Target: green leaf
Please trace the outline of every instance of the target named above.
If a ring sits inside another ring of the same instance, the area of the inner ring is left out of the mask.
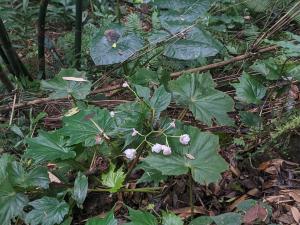
[[[52,92],[49,96],[50,98],[54,99],[66,97],[71,95],[72,96],[77,99],[85,99],[88,94],[89,94],[91,87],[91,82],[86,80],[85,74],[87,73],[83,72],[80,72],[75,69],[62,69],[58,75],[57,75],[51,80],[46,81],[42,80],[41,83],[41,88],[44,90]],[[83,81],[65,80],[64,77],[69,78],[67,79],[77,78],[81,78],[86,81]]]
[[[281,71],[277,64],[279,64],[272,58],[270,58],[266,60],[261,60],[254,63],[250,68],[256,72],[263,75],[269,80],[277,80],[282,76]]]
[[[27,204],[28,202],[28,198],[24,194],[18,193],[15,192],[8,179],[4,180],[0,180],[0,217],[1,225],[11,225],[11,220],[17,217],[22,216],[24,212],[23,209]]]
[[[124,224],[126,225],[157,225],[158,223],[155,217],[150,213],[138,210],[135,210],[129,207],[128,206],[129,214],[129,220],[130,218],[131,222]]]
[[[120,137],[125,139],[125,146],[129,145],[134,139],[136,137],[132,137],[132,129],[134,128],[139,131],[141,131],[144,127],[144,123],[150,110],[149,109],[145,104],[143,104],[136,102],[130,102],[132,103],[127,103],[119,105],[115,109],[116,114],[115,119],[116,126],[115,131],[114,130],[116,136],[117,135]]]
[[[98,218],[96,217],[88,219],[88,220],[85,225],[117,225],[117,221],[118,222],[114,217],[113,211],[110,211],[106,216],[106,217],[102,219],[103,218]]]
[[[149,183],[154,182],[154,185],[158,186],[159,182],[160,182],[167,179],[169,177],[165,175],[162,175],[162,172],[156,169],[149,165],[144,161],[143,161],[135,168],[138,169],[142,169],[145,171],[141,178],[139,179],[137,183]]]
[[[112,193],[118,192],[123,185],[126,175],[123,171],[122,167],[115,171],[115,165],[112,164],[107,174],[102,174],[101,179],[103,185],[109,187],[109,191]]]
[[[29,212],[26,216],[25,218],[25,222],[30,225],[40,225],[38,224],[47,225],[52,225],[59,224],[62,222],[69,211],[69,205],[64,201],[59,202],[56,198],[46,197],[42,198],[29,203],[34,209]]]
[[[294,66],[288,69],[287,71],[288,75],[295,79],[295,80],[300,81],[300,66],[298,65],[296,66]]]
[[[8,175],[7,170],[8,165],[13,161],[13,156],[5,153],[6,154],[1,155],[0,160],[0,183],[7,178]]]
[[[203,216],[199,217],[191,221],[189,225],[211,225],[213,222],[212,218],[208,216]]]
[[[227,112],[233,111],[234,102],[231,97],[224,93],[215,89],[214,87],[214,83],[210,75],[206,74],[190,74],[182,76],[176,80],[169,82],[170,87],[171,92],[172,90],[174,100],[179,104],[188,107],[191,112],[192,112],[196,119],[201,121],[208,125],[212,126],[212,120],[215,119],[218,124],[225,125],[233,125],[233,121],[227,114]]]
[[[72,195],[73,199],[76,201],[77,205],[79,208],[83,208],[82,203],[83,205],[83,201],[84,202],[87,195],[88,187],[88,180],[86,176],[80,172],[78,172],[77,176],[74,183],[74,187]]]
[[[187,31],[184,38],[180,38],[174,42],[167,44],[164,53],[165,56],[171,58],[182,60],[194,60],[200,57],[209,57],[214,56],[218,53],[221,48],[219,42],[212,37],[211,34],[194,26],[193,28]],[[176,25],[175,30],[169,28],[172,33],[178,33],[178,28]]]
[[[242,223],[242,216],[240,214],[236,213],[225,213],[220,215],[211,217],[216,224],[217,225],[241,225]]]
[[[142,68],[140,69],[138,69],[136,73],[133,74],[130,78],[130,80],[132,83],[144,86],[148,86],[150,84],[159,84],[159,79],[158,74],[154,71],[148,69]]]
[[[28,172],[23,168],[21,164],[15,161],[8,167],[9,178],[11,182],[14,186],[25,188],[34,187],[40,187],[45,189],[49,188],[49,178],[48,173],[46,168],[42,167],[38,167],[28,171]]]
[[[134,85],[136,90],[137,95],[147,101],[150,98],[151,92],[150,88],[139,85]]]
[[[106,29],[101,29],[92,42],[92,45],[90,53],[92,58],[94,62],[97,66],[102,65],[109,65],[118,63],[122,63],[134,55],[138,51],[142,49],[143,45],[143,41],[139,37],[132,33],[126,34],[124,27],[116,24],[112,24],[109,29],[105,30]]]
[[[246,126],[251,127],[260,127],[262,124],[262,118],[257,114],[250,112],[244,111],[240,111],[239,114],[241,118],[241,120]]]
[[[68,141],[69,144],[72,145],[80,143],[84,143],[85,146],[92,146],[96,144],[101,144],[105,138],[109,135],[109,132],[113,130],[114,123],[113,119],[110,115],[109,111],[105,109],[95,108],[91,108],[83,110],[76,114],[68,117],[64,117],[63,122],[64,122],[64,126],[60,131],[62,135],[70,137]]]
[[[244,72],[241,78],[239,78],[240,83],[236,83],[232,84],[236,90],[237,99],[245,103],[249,104],[253,103],[254,104],[258,104],[262,101],[260,100],[265,96],[267,89],[261,83],[248,74]]]
[[[200,132],[198,128],[188,126],[178,131],[189,135],[191,140],[189,145],[183,145],[179,143],[179,138],[169,138],[168,141],[173,153],[169,156],[165,156],[161,154],[153,154],[147,157],[145,161],[148,165],[160,171],[164,175],[172,175],[176,176],[186,174],[191,171],[194,180],[201,184],[207,184],[217,182],[221,177],[221,173],[225,171],[228,167],[228,166],[224,159],[218,154],[219,144],[218,136],[204,132]],[[193,157],[194,159],[186,156],[188,155]],[[146,168],[144,168],[146,173],[147,172]]]
[[[76,153],[74,152],[72,147],[68,147],[66,146],[66,142],[59,132],[48,132],[40,131],[38,136],[34,138],[30,138],[26,139],[26,141],[28,145],[28,147],[25,154],[27,157],[30,157],[38,163],[43,162],[51,161],[59,159],[63,159],[61,160],[73,158],[76,156]]]
[[[166,109],[169,105],[171,101],[172,96],[171,95],[169,92],[167,92],[163,86],[160,86],[160,87],[156,89],[153,95],[150,100],[150,105],[154,110],[156,115],[159,117],[160,113]]]
[[[180,217],[175,215],[174,213],[164,213],[163,216],[162,221],[162,225],[182,225],[184,224]]]

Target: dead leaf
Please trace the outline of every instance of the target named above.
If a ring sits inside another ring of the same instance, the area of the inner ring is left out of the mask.
[[[73,77],[62,77],[63,80],[71,81],[82,82],[87,82],[87,80],[83,78]]]
[[[294,219],[298,224],[300,221],[300,214],[299,210],[295,207],[291,207],[291,211]]]
[[[61,180],[52,173],[50,172],[48,172],[49,179],[51,183],[57,183],[61,184],[62,183]]]
[[[261,221],[265,221],[268,215],[268,213],[266,209],[259,204],[256,204],[256,205],[250,208],[245,214],[243,218],[244,223],[247,224],[251,224],[256,221],[258,220]]]
[[[173,213],[177,214],[180,218],[185,219],[191,217],[192,213],[191,212],[191,207],[183,207],[185,208],[181,208],[172,210]],[[208,214],[207,209],[206,211],[203,207],[197,206],[195,206],[193,211],[195,215],[196,214],[206,215]]]

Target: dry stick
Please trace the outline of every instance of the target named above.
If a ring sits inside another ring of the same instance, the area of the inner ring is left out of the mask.
[[[246,54],[235,57],[229,60],[224,61],[217,63],[212,64],[197,68],[195,68],[178,72],[173,73],[170,75],[174,78],[179,76],[185,73],[191,72],[192,73],[199,72],[203,72],[212,69],[221,67],[227,65],[256,56],[260,54],[276,50],[279,47],[275,46],[270,46],[268,47],[259,49],[257,52],[253,53],[246,53]],[[35,105],[42,104],[53,101],[65,100],[68,98],[67,97],[58,99],[55,100],[47,98],[38,99],[31,101],[21,103],[16,105],[16,109],[21,108],[27,107]],[[90,95],[95,95],[95,94],[107,92],[116,90],[120,88],[121,88],[121,84],[117,84],[112,86],[95,90],[90,93]],[[5,111],[11,109],[10,105],[6,106],[0,106],[0,111]]]
[[[14,75],[20,77],[22,73],[23,75],[28,77],[31,80],[33,80],[33,78],[26,68],[25,66],[19,58],[12,45],[7,32],[5,28],[4,24],[1,18],[0,16],[0,46],[2,46],[8,60],[14,72]]]
[[[39,18],[38,21],[38,60],[39,74],[42,76],[40,77],[44,79],[46,78],[45,63],[45,25],[47,9],[49,1],[47,0],[42,0],[40,4]]]
[[[9,92],[13,91],[14,90],[14,86],[10,80],[9,80],[8,76],[3,69],[0,63],[0,79],[1,81],[5,86]]]
[[[182,71],[171,73],[171,77],[174,78],[178,77],[185,73],[198,73],[208,71],[208,70],[226,66],[227,65],[240,61],[257,56],[260,54],[273,51],[278,49],[278,46],[271,46],[267,47],[259,49],[255,52],[251,52],[241,55],[231,58],[231,59],[216,63],[196,68],[194,68]]]
[[[300,5],[300,2],[299,2],[296,4],[282,17],[266,32],[262,33],[262,35],[257,38],[257,39],[252,46],[252,49],[254,49],[260,45],[263,40],[263,39],[267,38],[272,34],[274,33],[273,30],[278,30],[277,26],[278,27],[282,27],[285,23],[286,25],[287,21],[286,18],[288,18],[289,14]]]
[[[76,14],[75,31],[75,67],[79,70],[81,66],[81,54],[82,36],[82,0],[76,0]]]

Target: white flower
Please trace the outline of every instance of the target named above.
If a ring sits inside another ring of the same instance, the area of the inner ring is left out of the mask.
[[[111,111],[110,114],[111,117],[114,117],[115,116],[115,112],[113,111]]]
[[[190,138],[188,134],[184,134],[180,136],[179,140],[181,144],[186,145],[190,142]]]
[[[122,85],[123,88],[125,88],[129,87],[129,84],[125,81]]]
[[[159,153],[162,151],[162,145],[157,143],[156,144],[152,146],[152,152]]]
[[[134,128],[132,130],[132,134],[131,134],[133,137],[137,135],[138,134],[140,133]]]
[[[165,145],[162,145],[161,147],[164,155],[170,155],[172,152],[170,147]]]
[[[175,120],[174,122],[173,120],[170,124],[171,129],[172,128],[176,128]]]
[[[131,160],[135,158],[136,154],[136,149],[127,149],[124,151],[126,158],[127,158]]]

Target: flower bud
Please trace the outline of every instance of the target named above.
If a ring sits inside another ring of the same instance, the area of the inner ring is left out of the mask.
[[[162,145],[157,143],[156,144],[152,146],[152,152],[159,153],[162,151]]]
[[[162,145],[162,150],[164,155],[170,155],[172,152],[170,147],[165,145]]]
[[[179,140],[181,144],[186,145],[190,142],[190,138],[188,134],[184,134],[180,136]]]
[[[133,160],[135,158],[136,154],[136,149],[127,149],[124,151],[126,158],[127,158],[131,160]]]

